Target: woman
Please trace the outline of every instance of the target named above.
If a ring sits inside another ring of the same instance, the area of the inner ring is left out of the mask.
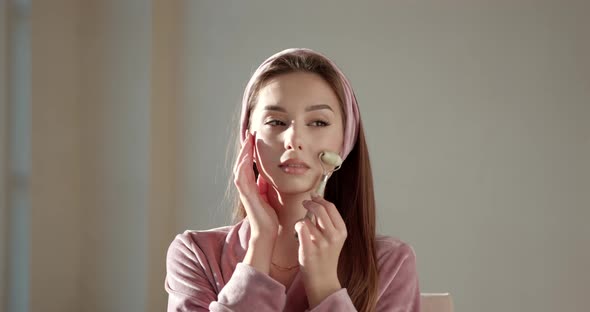
[[[375,205],[372,176],[367,147],[356,99],[349,82],[334,63],[322,55],[309,49],[288,49],[274,55],[261,64],[249,81],[243,97],[240,130],[240,149],[234,170],[234,183],[239,194],[235,210],[236,225],[205,231],[188,231],[176,237],[168,250],[166,288],[169,295],[168,311],[420,311],[420,294],[414,253],[412,247],[396,238],[375,235]],[[338,153],[343,161],[341,168],[333,173],[327,185],[324,197],[314,196],[323,170],[318,155],[326,151]],[[312,219],[303,216],[309,211],[313,215]]]

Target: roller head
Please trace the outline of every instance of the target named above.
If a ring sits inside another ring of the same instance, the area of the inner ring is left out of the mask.
[[[343,162],[341,158],[338,154],[331,152],[325,151],[320,154],[320,158],[323,163],[327,165],[335,167],[339,167],[342,163]]]

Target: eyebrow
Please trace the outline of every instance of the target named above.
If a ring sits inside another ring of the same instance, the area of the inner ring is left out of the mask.
[[[316,110],[327,109],[333,112],[332,108],[329,105],[325,104],[318,104],[316,105],[312,105],[307,107],[305,110],[307,112]],[[266,110],[277,111],[282,112],[286,112],[285,108],[282,107],[277,105],[268,105],[263,108]]]

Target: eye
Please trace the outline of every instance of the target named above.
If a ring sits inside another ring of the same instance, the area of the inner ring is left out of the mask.
[[[312,122],[311,125],[315,127],[325,127],[331,125],[327,122],[322,120],[316,120]]]
[[[266,122],[265,121],[265,125],[274,126],[283,126],[286,124],[282,122],[282,121],[274,119],[275,120],[270,120]]]

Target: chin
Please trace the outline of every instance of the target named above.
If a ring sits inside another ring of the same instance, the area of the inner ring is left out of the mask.
[[[308,193],[312,191],[312,188],[299,188],[291,187],[289,188],[282,188],[284,189],[277,188],[279,192],[280,193],[286,195],[291,195],[304,194]]]
[[[306,178],[296,179],[298,178],[287,178],[281,177],[281,178],[273,180],[273,183],[278,192],[284,194],[293,195],[303,193],[307,193],[313,190],[316,182],[314,179]]]
[[[313,184],[307,181],[280,181],[276,186],[277,191],[283,194],[287,194],[292,195],[309,192],[313,190]]]

